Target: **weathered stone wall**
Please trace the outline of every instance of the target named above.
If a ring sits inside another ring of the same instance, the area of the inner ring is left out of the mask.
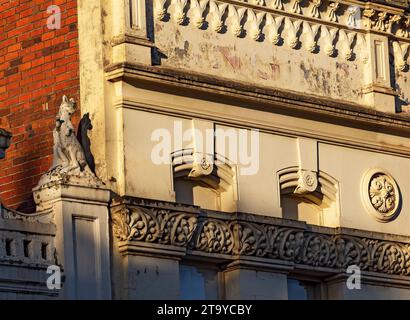
[[[373,92],[379,92],[377,87],[381,85],[384,93],[392,94],[394,89],[398,89],[399,99],[396,103],[396,110],[403,108],[407,110],[409,94],[408,87],[405,83],[408,71],[409,27],[409,19],[402,9],[380,5],[367,6],[362,3],[341,4],[328,1],[251,1],[247,2],[229,1],[194,1],[152,1],[154,24],[150,35],[158,49],[157,63],[162,66],[183,69],[231,80],[246,82],[251,85],[278,88],[362,104],[390,112],[395,112],[394,101],[389,99],[391,106],[383,108],[383,99],[377,93],[372,97]]]
[[[249,35],[238,38],[230,32],[218,33],[210,27],[205,30],[199,30],[192,24],[184,26],[179,25],[173,21],[163,22],[157,20],[155,26],[155,39],[166,58],[161,59],[161,66],[179,68],[233,80],[245,82],[250,85],[279,88],[354,102],[360,102],[362,98],[361,85],[363,74],[363,64],[360,58],[350,61],[345,59],[340,55],[336,57],[330,57],[322,50],[312,53],[305,47],[294,49],[282,41],[278,45],[274,45],[266,36],[265,41],[255,41]],[[318,46],[324,47],[324,40],[319,40]],[[301,40],[305,40],[307,36],[303,33]]]

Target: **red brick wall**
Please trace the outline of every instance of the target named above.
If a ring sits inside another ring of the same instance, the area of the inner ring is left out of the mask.
[[[28,212],[34,209],[31,190],[37,183],[41,175],[50,167],[52,160],[52,132],[62,95],[65,94],[79,102],[79,68],[76,0],[0,0],[0,126],[13,134],[12,144],[6,153],[6,158],[0,161],[0,198],[4,205]],[[47,8],[51,5],[58,5],[61,10],[61,29],[49,30],[47,26]]]

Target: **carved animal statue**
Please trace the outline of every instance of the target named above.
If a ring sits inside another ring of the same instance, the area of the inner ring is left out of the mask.
[[[54,158],[52,170],[58,168],[61,173],[71,173],[75,175],[79,175],[82,173],[93,175],[87,163],[84,151],[76,136],[74,128],[70,118],[76,109],[76,102],[72,99],[68,100],[67,96],[63,96],[62,103],[60,107],[59,112],[56,118],[56,126],[53,132],[54,144]]]

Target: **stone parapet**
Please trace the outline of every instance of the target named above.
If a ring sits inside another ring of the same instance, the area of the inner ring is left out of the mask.
[[[47,271],[48,267],[53,265],[58,267],[59,263],[57,256],[55,245],[56,226],[52,221],[52,216],[51,212],[44,212],[40,214],[36,214],[28,215],[0,206],[0,299],[34,299],[39,298],[52,297],[56,298],[59,294],[59,290],[51,290],[47,288],[47,280],[50,275]]]

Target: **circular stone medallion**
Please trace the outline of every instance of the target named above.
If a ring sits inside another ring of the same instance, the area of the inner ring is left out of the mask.
[[[364,206],[370,214],[380,222],[387,222],[393,220],[397,215],[400,201],[401,201],[398,187],[392,176],[383,169],[371,169],[364,175],[362,183],[362,198]]]

